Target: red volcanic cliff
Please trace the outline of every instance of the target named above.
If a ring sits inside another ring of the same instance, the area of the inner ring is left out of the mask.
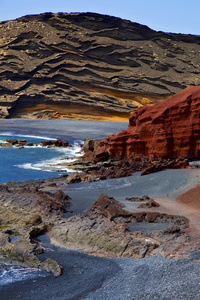
[[[156,156],[160,158],[176,158],[182,156],[189,158],[200,158],[200,86],[193,87],[189,87],[162,102],[149,107],[145,106],[138,109],[129,119],[129,126],[127,130],[122,131],[116,135],[111,135],[106,139],[104,141],[104,150],[106,149],[109,153],[111,158],[123,158],[129,156],[131,153],[142,154],[146,156]]]

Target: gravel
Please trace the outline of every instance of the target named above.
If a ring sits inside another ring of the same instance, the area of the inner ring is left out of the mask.
[[[182,299],[189,300],[200,300],[200,264],[194,260],[184,259],[179,260],[171,259],[167,259],[159,255],[157,255],[142,259],[116,258],[104,258],[87,255],[77,251],[73,251],[52,245],[49,242],[48,235],[44,235],[39,239],[49,248],[39,258],[44,259],[50,257],[57,260],[64,268],[64,272],[62,276],[55,278],[51,275],[47,275],[45,278],[41,278],[19,282],[5,286],[0,289],[0,300],[14,300],[18,299],[23,300],[29,299],[30,300],[62,300],[82,299],[91,300],[105,300],[109,299],[120,300],[178,300]]]
[[[141,300],[167,300],[178,299],[193,300],[200,299],[200,279],[199,275],[200,271],[200,267],[199,263],[186,259],[179,260],[167,259],[159,255],[139,260],[133,259],[118,258],[114,260],[122,270],[110,279],[104,282],[101,288],[85,297],[84,299],[91,300],[93,299],[98,300],[107,299],[124,300],[128,299]]]

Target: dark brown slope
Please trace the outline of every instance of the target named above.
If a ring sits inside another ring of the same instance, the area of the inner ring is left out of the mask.
[[[45,13],[40,15],[26,16],[16,20],[0,23],[0,117],[57,118],[80,118],[109,119],[115,116],[122,120],[138,107],[145,104],[150,105],[166,98],[170,95],[178,92],[187,86],[199,84],[199,68],[200,36],[169,34],[156,32],[143,25],[113,17],[91,13],[65,14],[61,13],[57,14]]]

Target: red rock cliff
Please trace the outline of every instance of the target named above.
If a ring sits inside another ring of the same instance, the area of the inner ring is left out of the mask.
[[[108,138],[104,140],[105,144],[104,149],[106,146],[111,158],[123,158],[128,156],[132,153],[142,154],[148,156],[157,156],[160,158],[174,158],[182,156],[189,158],[200,158],[200,86],[196,86],[194,87],[189,87],[162,102],[149,107],[145,106],[138,109],[129,119],[129,126],[127,130],[122,131],[116,135],[110,135]]]

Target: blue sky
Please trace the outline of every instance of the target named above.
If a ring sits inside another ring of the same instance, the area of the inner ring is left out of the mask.
[[[155,30],[159,30],[168,32],[197,34],[200,35],[200,0],[169,0],[165,1],[161,0],[102,0],[98,1],[92,0],[27,0],[0,0],[0,21],[14,19],[29,14],[37,14],[45,12],[93,12],[110,15],[126,19],[146,25]]]

